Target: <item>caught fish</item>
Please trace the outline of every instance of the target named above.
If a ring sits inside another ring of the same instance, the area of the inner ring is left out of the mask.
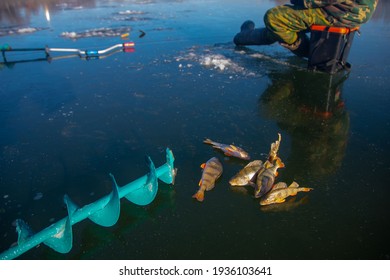
[[[275,178],[278,174],[277,169],[280,168],[285,167],[284,163],[282,162],[280,158],[276,158],[276,160],[275,164],[265,168],[258,173],[256,181],[255,193],[255,197],[258,198],[263,196],[270,191],[274,184],[275,180]]]
[[[234,176],[230,179],[229,184],[232,186],[244,186],[250,184],[255,175],[260,169],[263,165],[261,160],[255,160],[249,163]]]
[[[230,156],[231,156],[246,160],[250,160],[250,157],[248,153],[241,148],[233,145],[228,145],[215,142],[209,139],[207,139],[203,141],[204,143],[209,144],[213,146],[213,148],[219,149],[223,151],[225,155]]]
[[[281,135],[282,134],[278,133],[278,140],[277,140],[271,144],[270,153],[269,151],[268,158],[268,162],[269,160],[272,164],[273,163],[275,159],[276,161],[278,151],[280,146],[281,140]]]
[[[263,197],[260,201],[260,205],[268,205],[277,203],[281,203],[285,202],[285,199],[290,196],[294,196],[299,192],[308,192],[314,189],[311,188],[301,187],[295,182],[289,185],[291,186],[274,189],[273,189]]]
[[[204,192],[213,189],[215,185],[215,181],[220,177],[223,171],[223,168],[221,162],[215,157],[213,157],[206,162],[201,165],[201,168],[203,168],[202,176],[200,181],[199,182],[199,190],[192,197],[197,199],[198,201],[202,202],[204,199]]]

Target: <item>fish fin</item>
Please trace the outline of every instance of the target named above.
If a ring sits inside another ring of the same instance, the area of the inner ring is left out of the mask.
[[[201,178],[198,184],[198,186],[201,186],[202,182],[202,180]]]
[[[306,187],[302,188],[303,193],[304,192],[308,192],[314,189],[312,188],[307,188]]]
[[[206,138],[203,142],[203,143],[213,145],[215,144],[215,142],[208,138]]]
[[[299,186],[300,185],[296,182],[294,181],[287,187],[292,188],[298,188]]]
[[[276,159],[276,165],[279,167],[277,168],[281,168],[285,167],[285,165],[279,157]]]
[[[199,166],[203,169],[204,169],[206,165],[206,163],[203,163]]]
[[[286,201],[284,198],[283,199],[277,200],[276,203],[282,203]]]
[[[283,182],[279,182],[273,185],[271,190],[274,190],[287,188],[287,184]]]
[[[229,147],[236,151],[238,151],[238,148],[236,146],[232,145],[229,146]]]
[[[244,168],[246,168],[252,166],[259,166],[259,170],[261,168],[262,162],[261,160],[255,160],[247,164]]]
[[[275,171],[275,176],[276,178],[279,174],[278,171]]]
[[[267,169],[273,167],[273,165],[268,159],[263,165],[264,169]]]
[[[200,191],[199,191],[193,195],[192,198],[194,198],[198,200],[196,201],[202,202],[204,199],[204,192]]]

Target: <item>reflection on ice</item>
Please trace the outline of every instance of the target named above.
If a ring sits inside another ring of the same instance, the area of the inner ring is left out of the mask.
[[[56,4],[55,7],[59,9],[66,10],[80,10],[84,8],[85,7],[81,5],[77,5],[77,3],[58,3],[60,4]]]
[[[46,28],[32,27],[11,27],[9,28],[0,28],[0,37],[2,36],[19,35],[24,34],[28,34],[43,30]]]
[[[144,21],[151,20],[151,18],[147,17],[142,17],[139,15],[144,15],[148,13],[143,11],[137,10],[123,10],[125,11],[121,11],[114,13],[113,19],[117,21],[132,21],[130,22]]]
[[[146,17],[130,16],[115,16],[113,19],[117,21],[128,21],[132,22],[143,21],[151,20],[153,18]]]
[[[76,10],[95,7],[96,3],[96,0],[73,0],[69,1],[57,0],[32,0],[26,1],[4,0],[0,0],[0,22],[7,24],[30,24],[31,16],[39,13],[41,9],[55,13],[62,10]]]
[[[269,61],[269,62],[273,63],[290,67],[302,70],[304,70],[306,69],[301,66],[296,64],[293,64],[283,60],[278,57],[278,58],[270,56],[265,54],[259,53],[252,53],[254,54],[250,54],[250,56],[256,59],[265,60]]]
[[[146,13],[142,11],[130,10],[126,10],[124,11],[120,11],[116,14],[121,15],[137,15],[144,14]]]

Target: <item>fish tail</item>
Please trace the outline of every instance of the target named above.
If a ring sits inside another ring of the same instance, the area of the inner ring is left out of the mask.
[[[279,167],[277,168],[281,168],[285,167],[285,165],[279,157],[276,159],[276,165]]]
[[[198,200],[200,202],[202,202],[204,199],[204,191],[199,190],[199,191],[192,196],[192,198],[194,198]]]
[[[214,145],[215,143],[215,142],[208,138],[204,140],[203,143],[210,144],[210,145]]]

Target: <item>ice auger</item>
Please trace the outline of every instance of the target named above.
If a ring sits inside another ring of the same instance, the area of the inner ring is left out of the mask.
[[[158,189],[158,179],[167,184],[174,184],[174,180],[176,173],[174,166],[174,159],[172,151],[166,148],[166,163],[156,169],[150,157],[147,157],[147,163],[150,169],[149,173],[119,188],[113,175],[110,174],[113,183],[111,193],[96,201],[82,207],[78,207],[66,194],[64,197],[64,202],[67,208],[68,216],[62,219],[39,232],[34,234],[28,225],[21,219],[16,219],[16,230],[18,234],[18,240],[17,245],[0,254],[0,260],[13,259],[40,244],[43,243],[59,253],[67,253],[71,250],[73,241],[72,226],[77,223],[87,218],[100,226],[109,227],[114,225],[118,221],[120,213],[120,199],[124,197],[131,202],[138,205],[146,205],[151,203],[156,196]]]

